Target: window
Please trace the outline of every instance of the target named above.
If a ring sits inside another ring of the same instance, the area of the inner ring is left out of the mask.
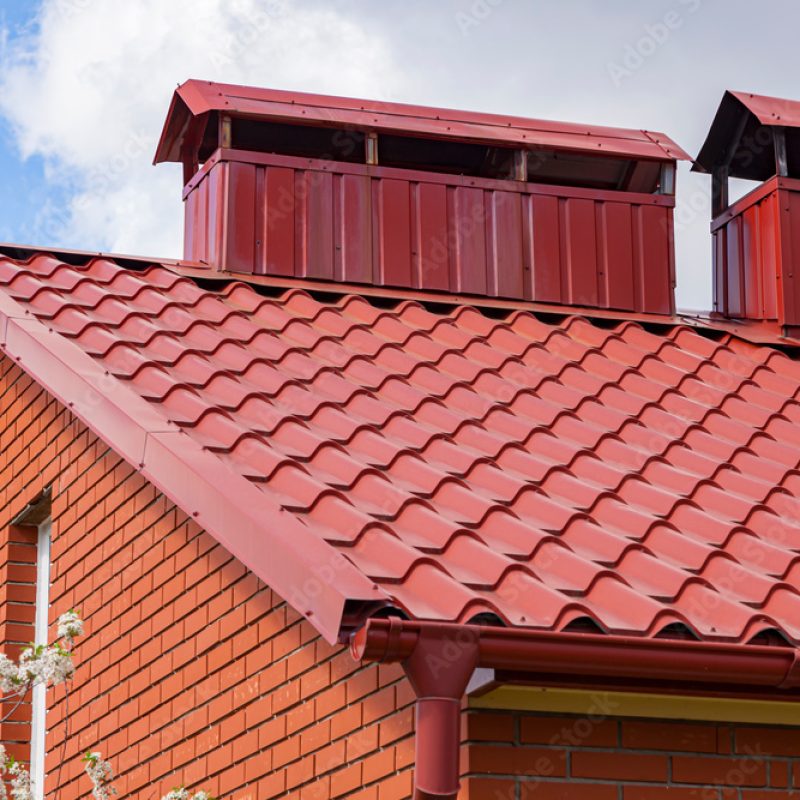
[[[3,613],[0,630],[5,630],[5,635],[0,634],[0,651],[10,644],[15,651],[33,642],[46,644],[48,639],[49,594],[50,582],[51,494],[48,488],[15,517],[5,531],[0,531],[0,555],[6,563],[6,603],[0,609]],[[46,687],[35,687],[27,703],[20,707],[20,712],[2,731],[4,742],[13,743],[21,758],[29,762],[34,800],[42,800],[44,795],[45,738],[46,730]]]

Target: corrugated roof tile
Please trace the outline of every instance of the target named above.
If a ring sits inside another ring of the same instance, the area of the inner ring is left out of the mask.
[[[319,298],[297,288],[269,297],[236,280],[216,293],[162,265],[136,272],[104,257],[76,267],[41,254],[24,263],[0,257],[0,288],[36,317],[74,343],[228,466],[229,473],[258,487],[377,585],[391,604],[414,618],[465,622],[489,612],[508,624],[559,630],[588,623],[608,632],[648,636],[667,635],[676,626],[703,638],[745,642],[772,628],[800,643],[800,401],[800,366],[781,352],[726,336],[710,338],[681,324],[657,333],[629,320],[612,326],[574,315],[552,323],[520,309],[500,320],[464,305],[449,311],[408,301],[386,309],[357,296]]]

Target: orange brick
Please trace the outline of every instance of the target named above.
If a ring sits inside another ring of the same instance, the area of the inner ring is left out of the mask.
[[[734,731],[735,753],[746,755],[768,755],[800,757],[800,743],[798,736],[784,728],[776,727],[772,728],[761,726],[757,727],[736,727]]]
[[[515,721],[513,714],[485,713],[478,713],[472,712],[464,716],[466,727],[465,735],[468,740],[491,742],[514,742]]]
[[[535,775],[547,777],[566,775],[566,756],[564,750],[530,747],[481,745],[471,745],[467,751],[467,764],[462,766],[469,772],[485,775]]]
[[[622,724],[622,746],[630,749],[683,751],[699,753],[717,753],[717,729],[712,725],[681,723],[638,721],[624,720]]]
[[[658,755],[650,755],[628,752],[577,751],[572,753],[571,770],[574,777],[614,780],[664,782],[667,778],[668,766],[666,757]]]
[[[493,779],[472,777],[461,781],[461,790],[458,796],[458,800],[516,800],[516,782],[505,779]]]
[[[568,781],[566,782],[541,782],[531,785],[523,782],[520,786],[520,797],[526,800],[574,800],[577,788],[581,800],[618,800],[618,787],[613,784],[575,783]]]
[[[412,777],[410,772],[404,772],[389,779],[379,785],[378,794],[378,800],[405,800],[411,796],[412,784]]]
[[[672,758],[672,777],[675,782],[682,783],[713,784],[729,786],[765,786],[767,770],[765,760],[759,757],[743,756],[739,758],[721,757],[708,757],[681,755]]]
[[[719,794],[717,790],[709,787],[699,788],[694,788],[670,786],[641,786],[629,785],[623,787],[623,800],[718,800]]]
[[[539,715],[535,716],[523,716],[520,720],[520,741],[524,743],[537,744],[545,744],[568,747],[615,747],[618,743],[618,722],[609,720],[594,720],[586,716],[564,717],[550,717]]]

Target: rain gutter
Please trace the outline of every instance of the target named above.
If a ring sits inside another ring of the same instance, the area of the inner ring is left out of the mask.
[[[703,685],[716,692],[743,688],[771,693],[800,689],[800,655],[795,647],[770,646],[544,631],[389,619],[372,619],[351,636],[351,652],[357,660],[401,663],[416,694],[416,762],[414,800],[455,800],[459,789],[460,711],[467,686],[476,668],[594,681],[628,679],[638,682],[662,682],[678,688]]]

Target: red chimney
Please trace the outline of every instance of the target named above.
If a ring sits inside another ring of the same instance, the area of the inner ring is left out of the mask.
[[[291,276],[667,314],[674,310],[673,214],[676,160],[689,157],[663,134],[625,130],[189,81],[175,92],[155,160],[184,163],[185,257],[233,273]]]
[[[729,91],[725,94],[693,170],[712,174],[712,233],[714,241],[714,313],[727,318],[778,323],[784,336],[800,336],[800,275],[795,276],[795,266],[800,254],[800,102]],[[740,178],[759,181],[759,185],[735,203],[729,205],[728,178]]]

